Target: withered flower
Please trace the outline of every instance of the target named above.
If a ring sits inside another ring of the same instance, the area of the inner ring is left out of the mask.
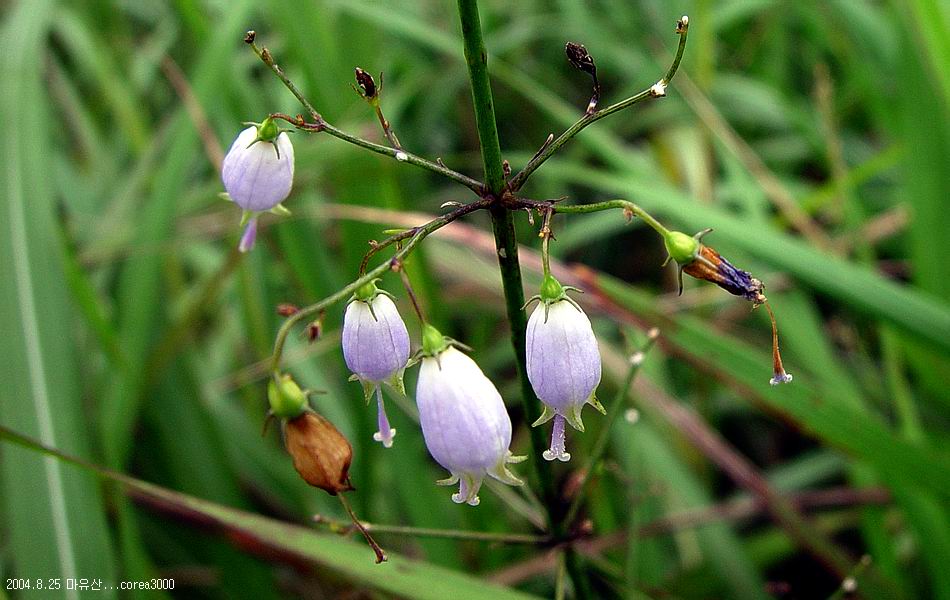
[[[736,267],[712,248],[701,243],[702,238],[712,230],[706,229],[692,236],[679,232],[668,232],[664,239],[670,259],[675,260],[679,266],[679,292],[682,293],[682,273],[684,272],[693,277],[711,282],[732,294],[743,297],[758,306],[766,301],[763,283],[749,273]]]
[[[356,66],[355,71],[355,77],[360,89],[360,94],[367,99],[374,99],[377,95],[378,90],[374,79],[371,74]]]
[[[331,422],[314,412],[307,410],[284,424],[284,435],[286,447],[293,460],[295,469],[308,484],[320,488],[332,495],[354,489],[349,480],[349,470],[352,459],[352,447],[348,441]]]
[[[793,376],[785,371],[779,349],[777,324],[774,315],[765,295],[763,283],[749,273],[734,266],[714,249],[701,243],[702,238],[712,230],[706,229],[692,236],[677,231],[667,231],[662,234],[669,256],[667,260],[675,260],[679,268],[678,275],[679,293],[682,294],[682,272],[696,278],[712,282],[730,293],[744,298],[753,303],[754,308],[765,303],[771,322],[772,332],[773,377],[769,380],[771,385],[792,382]]]

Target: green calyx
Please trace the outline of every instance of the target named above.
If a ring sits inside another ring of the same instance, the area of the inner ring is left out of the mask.
[[[271,414],[279,418],[288,419],[295,418],[307,410],[308,406],[306,393],[302,390],[289,374],[283,374],[269,380],[268,389],[268,397]]]
[[[696,257],[700,248],[700,242],[696,237],[688,235],[684,233],[675,231],[670,231],[664,237],[664,242],[670,258],[671,258],[681,265],[685,265],[691,263]]]
[[[565,296],[564,288],[558,280],[548,273],[544,278],[540,287],[540,293],[539,295],[542,302],[548,303],[557,301],[561,299]]]
[[[423,327],[422,336],[422,351],[423,355],[432,357],[436,356],[445,350],[449,345],[448,340],[434,327],[430,324],[426,323]]]
[[[257,137],[256,141],[273,142],[278,137],[281,132],[276,122],[271,117],[267,117],[258,127],[257,132]]]
[[[375,279],[368,282],[357,289],[354,294],[354,299],[369,303],[374,297],[380,293],[376,285],[376,281]]]

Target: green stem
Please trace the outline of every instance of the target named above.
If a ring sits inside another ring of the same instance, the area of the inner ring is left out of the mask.
[[[613,209],[622,209],[628,211],[641,219],[658,233],[664,237],[671,232],[651,215],[635,203],[626,200],[616,199],[589,204],[577,205],[553,205],[554,212],[568,214],[582,214],[596,212]]]
[[[490,211],[495,242],[515,356],[526,422],[533,423],[540,415],[540,404],[527,377],[525,343],[527,318],[523,309],[524,297],[517,242],[512,212],[496,199],[504,185],[502,162],[487,68],[487,57],[482,36],[476,0],[457,0],[472,91],[482,157],[489,190],[493,197]],[[537,428],[530,428],[531,451],[529,458],[536,479],[540,486],[542,499],[548,513],[549,524],[557,534],[557,524],[552,521],[550,511],[556,502],[556,493],[549,473],[539,468],[538,458],[545,447],[544,433]]]
[[[493,195],[500,195],[504,187],[505,180],[492,96],[487,66],[487,53],[482,36],[477,0],[457,0],[464,43],[464,52],[468,68],[477,127],[486,182],[489,190]]]
[[[655,91],[658,85],[664,91],[676,73],[684,53],[687,39],[688,27],[688,20],[685,16],[678,22],[676,31],[679,36],[679,42],[675,56],[665,76],[654,85],[624,100],[592,113],[587,113],[576,122],[556,139],[541,149],[538,153],[509,183],[511,190],[515,192],[521,189],[530,175],[563,146],[582,130],[593,123],[614,113],[651,98],[661,97]]]
[[[492,202],[490,211],[512,340],[522,392],[522,400],[526,419],[531,424],[540,414],[540,404],[527,377],[525,345],[527,318],[523,309],[524,297],[517,242],[511,209],[501,202],[506,185],[487,68],[487,55],[482,36],[476,0],[458,0],[459,12],[481,151],[486,181]],[[545,447],[544,434],[539,428],[530,427],[531,451],[530,460],[535,477],[540,485],[542,497],[554,538],[561,538],[567,533],[564,521],[553,518],[551,511],[557,505],[558,499],[550,471],[539,468],[538,458]],[[576,597],[583,600],[588,597],[586,576],[569,547],[565,554],[567,571],[575,585]]]
[[[377,144],[345,132],[327,123],[303,94],[275,61],[270,52],[252,41],[248,43],[255,53],[305,108],[313,123],[306,123],[301,119],[279,113],[270,114],[271,118],[280,118],[306,131],[324,131],[337,138],[380,154],[386,155],[439,174],[464,185],[476,193],[481,194],[484,186],[476,180],[448,168],[440,162],[433,162],[403,150],[399,145],[393,133],[384,126],[384,131],[394,147],[389,147]],[[381,111],[377,113],[382,117]]]
[[[656,329],[652,329],[648,335],[648,339],[643,348],[631,357],[630,365],[623,383],[607,408],[607,414],[599,436],[592,449],[585,468],[581,470],[582,478],[574,498],[567,512],[564,520],[569,525],[574,522],[589,488],[593,473],[607,448],[612,427],[621,411],[633,381],[641,366],[645,355],[652,347],[660,332]]]

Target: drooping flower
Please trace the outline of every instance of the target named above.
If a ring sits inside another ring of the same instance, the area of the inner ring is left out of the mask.
[[[667,231],[663,234],[665,245],[669,255],[667,261],[673,260],[678,264],[679,293],[683,292],[682,273],[686,273],[698,279],[709,281],[732,294],[742,297],[751,302],[754,308],[764,304],[769,314],[772,330],[773,375],[769,382],[773,386],[783,383],[791,383],[793,376],[785,371],[779,349],[777,326],[775,318],[764,292],[764,284],[746,271],[737,268],[712,248],[702,243],[702,238],[713,230],[707,229],[692,236],[676,231]]]
[[[349,469],[352,458],[352,447],[348,441],[331,422],[313,411],[308,405],[306,392],[302,390],[289,374],[280,374],[271,379],[268,386],[269,419],[273,417],[280,419],[286,448],[298,473],[308,484],[322,489],[333,495],[353,489],[349,477]]]
[[[734,266],[714,249],[701,243],[701,239],[712,230],[708,229],[691,236],[681,232],[670,231],[663,236],[670,259],[675,260],[679,266],[679,290],[682,294],[682,273],[684,272],[696,278],[712,282],[732,294],[743,297],[757,305],[765,303],[764,284],[749,273]]]
[[[410,355],[410,347],[408,331],[395,305],[387,293],[377,288],[375,282],[370,282],[357,290],[345,311],[342,335],[342,347],[347,366],[354,374],[352,378],[362,383],[367,404],[375,393],[378,406],[378,429],[373,438],[388,448],[392,446],[396,430],[390,426],[383,399],[381,384],[385,383],[398,393],[405,396],[403,374]]]
[[[571,455],[565,450],[565,421],[580,432],[585,430],[580,414],[584,404],[590,404],[603,414],[604,410],[594,395],[601,378],[601,358],[589,319],[580,307],[566,295],[566,289],[549,273],[542,283],[538,304],[529,319],[526,332],[526,355],[528,376],[535,393],[544,405],[543,414],[532,426],[537,426],[553,419],[551,447],[542,454],[545,459],[568,461]]]
[[[228,198],[243,209],[242,224],[245,228],[239,247],[242,252],[250,250],[256,238],[257,218],[261,212],[270,211],[279,214],[289,214],[281,204],[288,196],[292,188],[294,172],[294,150],[287,133],[280,130],[272,119],[268,118],[259,124],[251,123],[238,136],[232,144],[222,164],[222,179]]]
[[[453,502],[479,505],[478,492],[486,474],[509,485],[523,484],[506,466],[510,463],[521,462],[525,457],[514,457],[509,449],[512,432],[511,421],[499,392],[474,361],[455,346],[455,342],[442,336],[433,326],[425,324],[423,334],[423,350],[416,392],[416,400],[425,441],[432,458],[451,473],[449,478],[439,481],[440,485],[460,484],[459,492],[452,496]]]

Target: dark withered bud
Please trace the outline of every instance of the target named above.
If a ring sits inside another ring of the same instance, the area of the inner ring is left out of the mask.
[[[277,306],[277,312],[279,316],[285,317],[289,317],[295,314],[299,311],[299,308],[295,305],[288,303],[282,303]]]
[[[358,67],[355,67],[355,73],[356,81],[360,89],[360,92],[363,97],[367,99],[372,99],[376,98],[378,91],[374,78],[369,73]]]
[[[573,42],[568,42],[565,47],[565,52],[569,62],[575,68],[585,72],[596,77],[596,67],[593,59],[584,45]]]
[[[323,320],[322,316],[319,318],[311,322],[307,325],[307,337],[309,342],[312,343],[319,339],[322,335],[323,324]]]
[[[287,450],[292,457],[295,469],[308,484],[324,490],[332,495],[354,489],[349,480],[349,470],[352,459],[352,447],[348,441],[331,422],[314,412],[308,410],[284,424],[284,437]]]
[[[250,30],[245,33],[244,40],[245,44],[251,44],[255,42],[256,36],[256,31]]]
[[[763,283],[749,273],[734,266],[714,249],[701,243],[701,238],[711,231],[707,229],[693,236],[678,232],[669,232],[663,237],[670,258],[676,261],[680,268],[679,290],[682,294],[682,272],[693,277],[711,282],[732,294],[742,297],[758,305],[766,301]]]
[[[570,64],[575,68],[587,73],[591,76],[593,83],[593,90],[592,95],[586,110],[586,114],[591,114],[595,111],[600,95],[600,86],[597,77],[596,67],[592,57],[583,45],[573,42],[568,42],[565,47],[565,51]]]

